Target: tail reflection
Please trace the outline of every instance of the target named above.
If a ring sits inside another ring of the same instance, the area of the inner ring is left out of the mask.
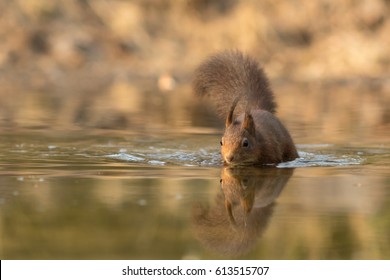
[[[256,241],[265,229],[272,214],[275,201],[292,175],[294,171],[293,169],[278,168],[236,168],[224,167],[221,173],[220,187],[221,191],[215,196],[215,201],[211,207],[207,207],[200,205],[194,206],[193,217],[194,228],[196,236],[204,246],[213,251],[220,254],[234,256],[240,255],[246,253],[255,245]]]

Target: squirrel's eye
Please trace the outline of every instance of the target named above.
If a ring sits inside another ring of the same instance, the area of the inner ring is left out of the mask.
[[[220,145],[223,146],[223,140],[221,138],[220,143]]]
[[[249,142],[248,139],[245,138],[242,142],[242,146],[244,147],[248,147],[249,146]]]

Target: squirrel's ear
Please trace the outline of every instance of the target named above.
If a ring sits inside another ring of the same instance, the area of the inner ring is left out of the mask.
[[[236,106],[239,100],[239,98],[236,98],[233,102],[232,104],[225,123],[226,127],[230,126],[232,124],[233,120],[233,114]]]
[[[229,220],[232,225],[236,225],[236,224],[233,214],[232,210],[232,206],[231,202],[225,199],[225,207],[228,214]]]
[[[232,111],[231,109],[230,112],[229,112],[227,117],[226,120],[225,124],[226,128],[230,126],[231,125],[233,120],[233,117],[234,107]]]
[[[245,113],[245,117],[243,122],[242,125],[242,129],[244,129],[248,131],[251,135],[255,135],[255,126],[253,118],[251,114],[249,113]]]

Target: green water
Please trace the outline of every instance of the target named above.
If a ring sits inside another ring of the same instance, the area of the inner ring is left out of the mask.
[[[270,168],[228,170],[222,167],[218,145],[221,131],[180,132],[173,130],[135,131],[84,130],[59,131],[27,129],[3,131],[0,137],[0,259],[390,259],[390,147],[376,142],[333,144],[314,143],[298,137],[296,141],[301,159]]]

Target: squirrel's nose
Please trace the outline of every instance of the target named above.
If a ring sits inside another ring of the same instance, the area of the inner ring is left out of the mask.
[[[225,159],[227,163],[230,163],[234,161],[234,155],[232,154],[230,154],[226,156]]]

